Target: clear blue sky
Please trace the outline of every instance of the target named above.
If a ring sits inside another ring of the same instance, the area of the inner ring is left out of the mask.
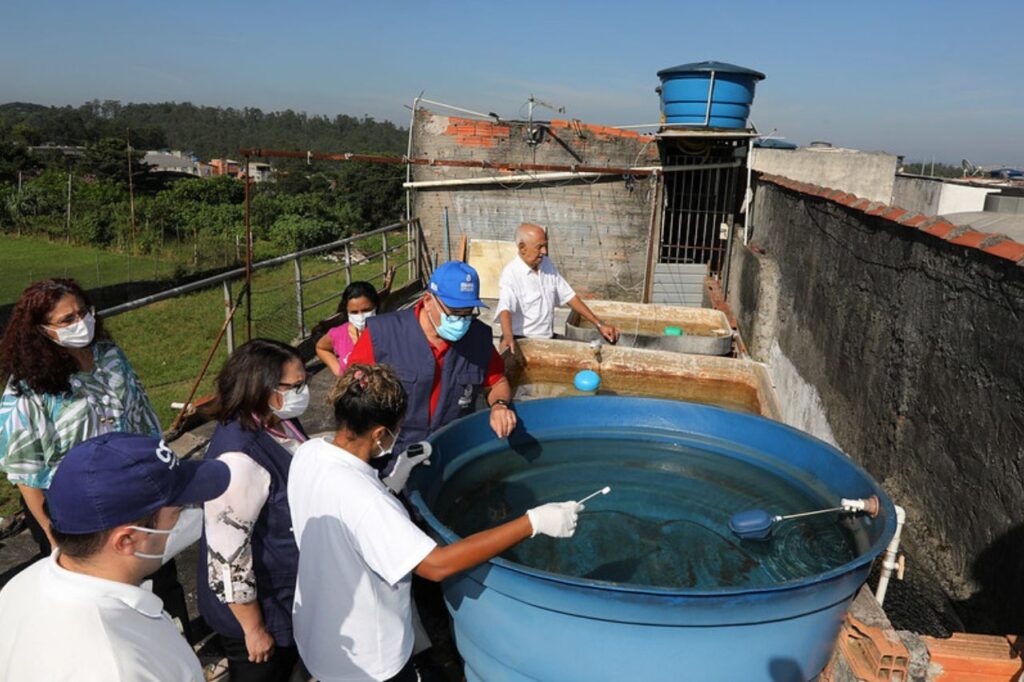
[[[530,93],[567,108],[567,116],[609,125],[657,122],[656,71],[681,63],[711,59],[735,63],[765,72],[769,78],[759,85],[752,116],[761,132],[773,130],[798,144],[821,139],[840,145],[956,162],[965,157],[977,163],[1024,163],[1024,70],[1021,50],[1024,4],[1018,1],[958,2],[947,1],[685,2],[454,2],[387,0],[352,2],[194,0],[113,2],[70,0],[5,0],[0,16],[0,100],[75,105],[94,98],[137,102],[174,101],[273,110],[288,108],[321,114],[367,115],[408,125],[408,105],[421,90],[430,98],[515,118]]]

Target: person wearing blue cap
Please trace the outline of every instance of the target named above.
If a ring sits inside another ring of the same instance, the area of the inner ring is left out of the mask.
[[[180,461],[162,440],[149,436],[112,432],[82,442],[67,452],[46,493],[46,504],[56,550],[12,579],[0,593],[0,680],[102,682],[111,680],[200,681],[206,679],[196,656],[152,591],[139,586],[179,544],[182,510],[220,496],[228,486],[231,470],[219,461]]]
[[[490,410],[490,424],[498,438],[506,438],[516,427],[516,415],[511,406],[512,389],[504,374],[504,364],[493,345],[491,328],[477,319],[477,308],[486,306],[479,296],[480,284],[476,270],[464,262],[450,261],[437,268],[429,279],[428,290],[414,308],[370,318],[349,358],[349,364],[386,364],[395,368],[408,395],[408,410],[400,436],[392,451],[402,453],[409,444],[423,440],[431,433],[454,420],[471,412],[481,388],[488,390],[487,399]]]

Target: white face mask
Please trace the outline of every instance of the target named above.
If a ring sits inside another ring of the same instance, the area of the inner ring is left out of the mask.
[[[364,313],[353,313],[348,315],[348,320],[358,331],[362,332],[366,325],[367,318],[374,317],[376,313],[375,309]]]
[[[308,385],[304,385],[298,389],[290,389],[286,391],[277,391],[282,397],[282,403],[281,407],[276,409],[272,408],[272,412],[281,420],[290,419],[300,416],[306,411],[310,400],[310,395]]]
[[[392,434],[389,428],[387,431],[392,437],[392,443],[386,450],[379,439],[375,442],[380,450],[379,454],[372,456],[375,459],[390,455],[392,453],[394,446],[397,442],[400,431]]]
[[[160,559],[165,564],[185,549],[199,540],[203,528],[204,513],[202,508],[184,508],[180,513],[178,520],[171,529],[166,530],[129,526],[131,529],[151,534],[168,535],[163,554],[159,555],[140,552],[134,552],[134,556],[145,559]]]
[[[54,331],[57,335],[56,343],[64,347],[73,348],[83,348],[89,345],[93,340],[95,329],[95,319],[91,311],[74,323],[65,327],[58,327],[46,326],[46,328]]]

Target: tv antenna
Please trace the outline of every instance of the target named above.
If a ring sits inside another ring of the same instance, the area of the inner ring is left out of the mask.
[[[556,106],[543,100],[537,98],[531,94],[527,99],[528,111],[527,143],[531,145],[535,145],[539,143],[543,136],[543,127],[535,126],[533,119],[534,111],[536,107],[543,107],[562,114],[566,111],[564,106]]]

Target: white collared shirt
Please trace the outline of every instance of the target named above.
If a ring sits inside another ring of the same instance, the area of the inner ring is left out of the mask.
[[[164,681],[202,682],[205,678],[196,655],[165,612],[160,598],[144,588],[70,571],[58,565],[59,549],[44,560],[40,560],[13,578],[0,593],[0,679],[24,682],[95,682]]]
[[[503,310],[511,313],[513,335],[531,338],[552,338],[554,334],[554,312],[556,306],[565,305],[577,295],[546,255],[536,270],[531,269],[519,256],[507,264],[502,272],[499,283],[499,301],[495,314],[496,318]]]
[[[380,481],[375,470],[366,463],[322,438],[311,439],[298,447],[289,470],[288,495],[293,527],[300,554],[293,612],[294,635],[302,659],[308,670],[321,682],[365,682],[388,679],[398,673],[412,655],[413,639],[411,596],[411,572],[437,545],[411,521],[403,506]]]

